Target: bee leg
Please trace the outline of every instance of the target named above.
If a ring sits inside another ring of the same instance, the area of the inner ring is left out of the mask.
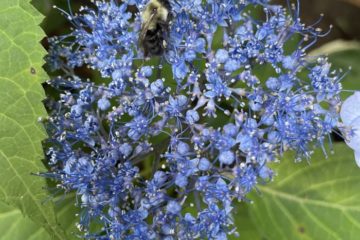
[[[158,33],[162,35],[159,35],[159,39],[162,39],[161,46],[163,51],[167,51],[166,50],[168,47],[168,43],[167,43],[169,27],[168,23],[164,21],[159,21],[158,25],[161,30],[161,31]]]
[[[167,49],[167,44],[166,39],[165,41],[164,39],[162,44],[164,49]]]

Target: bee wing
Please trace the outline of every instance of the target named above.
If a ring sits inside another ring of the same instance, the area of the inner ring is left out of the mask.
[[[154,19],[157,14],[157,12],[153,12],[150,16],[148,20],[142,24],[142,26],[140,34],[140,38],[139,39],[141,43],[144,40],[146,33],[147,32],[150,25]]]

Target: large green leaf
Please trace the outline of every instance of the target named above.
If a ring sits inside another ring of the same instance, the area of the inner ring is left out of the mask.
[[[20,240],[24,239],[31,240],[39,240],[37,239],[46,240],[51,239],[49,235],[45,229],[36,224],[28,218],[23,216],[23,215],[19,209],[12,207],[0,202],[0,230],[1,234],[0,239],[3,240]]]
[[[79,221],[79,214],[80,208],[76,206],[76,201],[77,203],[76,197],[74,193],[70,193],[72,194],[63,195],[56,198],[53,200],[56,202],[55,206],[55,210],[58,222],[62,229],[66,232],[67,236],[66,235],[66,240],[79,239],[78,237],[81,233],[77,227],[76,226],[78,225],[76,225]]]
[[[259,187],[262,196],[253,194],[252,199],[255,202],[249,206],[249,212],[254,224],[263,237],[267,239],[345,239],[349,240],[354,239],[359,239],[360,233],[360,169],[356,166],[352,150],[343,144],[339,144],[334,147],[335,154],[326,159],[320,150],[313,157],[312,163],[310,165],[305,161],[296,165],[291,158],[286,158],[274,168],[278,174],[273,183]]]
[[[249,204],[245,202],[244,202],[237,204],[236,209],[234,209],[234,213],[233,213],[235,224],[237,228],[237,232],[239,233],[239,237],[235,236],[230,236],[230,239],[253,240],[263,240],[265,239],[261,237],[261,233],[257,230],[256,225],[257,224],[251,220],[250,215],[250,211],[249,213],[250,208]]]
[[[44,188],[45,180],[30,174],[45,170],[41,162],[43,155],[41,142],[45,137],[45,132],[41,124],[37,123],[38,117],[47,115],[41,101],[45,97],[41,83],[48,78],[42,68],[45,51],[39,42],[45,36],[39,25],[43,18],[41,14],[30,4],[29,0],[0,0],[0,87],[1,91],[0,98],[0,167],[1,171],[0,186],[0,200],[19,209],[25,215],[44,228],[56,239],[65,238],[57,224],[52,205],[48,203],[44,203],[48,196],[47,192]]]

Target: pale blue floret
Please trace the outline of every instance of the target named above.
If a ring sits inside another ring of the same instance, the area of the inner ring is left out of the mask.
[[[349,137],[346,142],[347,145],[354,150],[355,158],[357,164],[360,168],[360,92],[357,91],[352,95],[346,99],[342,105],[341,109],[340,114],[342,120],[345,125],[352,128],[352,131]]]
[[[360,92],[358,91],[356,91],[356,92],[346,99],[342,104],[340,114],[342,121],[345,125],[351,125],[351,121],[352,122],[358,117],[360,117]]]
[[[102,98],[98,100],[98,105],[99,109],[100,109],[104,111],[108,109],[111,105],[108,99],[104,98]]]

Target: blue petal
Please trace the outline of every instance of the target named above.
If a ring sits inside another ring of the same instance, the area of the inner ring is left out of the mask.
[[[149,66],[145,66],[143,67],[142,67],[140,71],[141,71],[141,72],[144,76],[145,77],[150,77],[152,75],[152,71],[153,72],[151,67]]]
[[[110,106],[111,105],[108,99],[104,98],[102,98],[98,100],[98,105],[99,109],[103,110],[103,111],[108,109]]]
[[[201,38],[198,38],[195,43],[195,45],[194,50],[199,53],[204,53],[205,51],[205,47],[206,43],[205,39]]]
[[[231,151],[223,151],[225,152],[221,152],[219,156],[219,160],[221,163],[229,165],[233,163],[235,159],[235,156],[233,152]]]
[[[340,113],[341,118],[344,124],[348,125],[356,118],[360,116],[360,92],[358,91],[346,99],[342,105]]]
[[[187,177],[183,175],[179,174],[176,176],[175,183],[176,185],[182,188],[186,187],[186,186],[188,182]]]
[[[353,132],[353,134],[349,140],[350,141],[346,141],[347,145],[353,149],[353,150],[360,151],[360,117],[358,117],[352,121],[349,126],[352,128]]]
[[[173,67],[173,73],[175,78],[178,79],[184,79],[189,71],[189,69],[187,65],[186,65],[184,61],[181,61],[181,62],[174,66]]]
[[[219,49],[216,53],[215,57],[217,61],[217,62],[221,63],[225,63],[228,60],[229,56],[228,51],[227,51],[224,49]]]
[[[184,55],[186,61],[191,62],[195,60],[196,56],[196,52],[193,50],[189,50],[185,52]]]
[[[227,61],[226,62],[224,66],[224,69],[228,72],[232,72],[240,68],[240,63],[237,61],[233,59],[231,59]]]
[[[201,158],[199,162],[199,167],[198,165],[199,170],[204,171],[206,171],[210,169],[211,165],[211,164],[208,159],[204,158]]]

